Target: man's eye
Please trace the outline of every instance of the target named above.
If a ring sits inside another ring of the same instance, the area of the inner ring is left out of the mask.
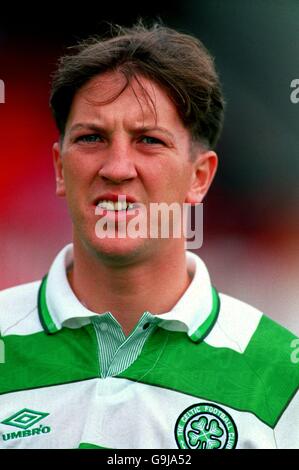
[[[94,143],[102,141],[101,137],[97,134],[91,134],[87,135],[83,135],[76,138],[76,142],[83,142],[90,143]]]
[[[152,145],[153,144],[164,144],[160,139],[150,136],[142,136],[140,139],[141,142],[143,143]]]

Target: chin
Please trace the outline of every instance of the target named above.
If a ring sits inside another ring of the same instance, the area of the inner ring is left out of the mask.
[[[148,250],[147,243],[147,239],[108,239],[110,238],[102,239],[98,239],[93,241],[92,246],[93,250],[100,259],[104,262],[108,264],[115,265],[123,265],[130,264],[137,261],[138,259],[142,259]]]

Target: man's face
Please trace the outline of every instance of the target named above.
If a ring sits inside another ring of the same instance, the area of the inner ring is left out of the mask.
[[[173,103],[162,88],[153,82],[142,77],[137,77],[151,98],[151,102],[135,79],[117,98],[109,102],[124,86],[124,78],[120,73],[110,72],[94,78],[80,89],[74,98],[66,126],[63,144],[54,144],[54,158],[57,182],[57,195],[66,197],[73,223],[74,242],[92,251],[98,256],[111,260],[130,259],[136,255],[157,253],[166,243],[184,243],[184,239],[176,240],[122,237],[99,239],[95,229],[97,221],[105,215],[118,222],[124,214],[102,210],[110,207],[106,201],[114,196],[123,195],[127,200],[142,204],[147,210],[148,220],[150,203],[169,203],[200,202],[207,188],[196,193],[193,188],[199,185],[198,166],[190,158],[190,133],[184,126]],[[217,163],[211,164],[211,158],[205,158],[206,153],[202,152],[196,162],[208,160],[210,164],[202,163],[204,179],[213,177]],[[134,216],[128,211],[127,222]],[[154,102],[156,114],[153,109]]]

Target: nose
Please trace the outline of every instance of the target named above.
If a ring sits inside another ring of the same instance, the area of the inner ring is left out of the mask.
[[[130,146],[129,142],[122,142],[118,141],[110,144],[104,159],[101,164],[98,174],[104,179],[114,183],[121,183],[127,180],[133,179],[137,176],[137,172],[135,166],[132,156],[132,148],[130,151]]]

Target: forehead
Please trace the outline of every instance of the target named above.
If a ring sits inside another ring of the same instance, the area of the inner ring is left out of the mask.
[[[75,121],[89,118],[122,120],[128,122],[134,121],[135,124],[146,125],[165,125],[174,128],[178,131],[186,133],[187,131],[177,111],[176,107],[164,89],[157,83],[140,75],[133,77],[129,84],[123,74],[119,72],[106,72],[93,78],[79,89],[75,95],[73,100],[67,125],[74,124]]]

